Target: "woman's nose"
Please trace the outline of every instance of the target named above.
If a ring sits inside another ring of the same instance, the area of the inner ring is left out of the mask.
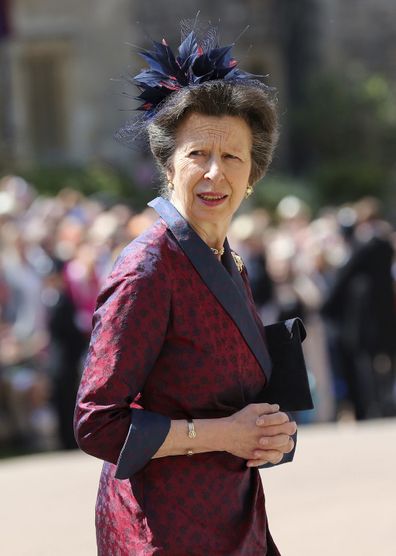
[[[222,179],[223,175],[223,170],[221,160],[220,160],[216,157],[211,157],[208,161],[207,169],[206,170],[204,176],[205,179],[209,179],[214,182],[217,182]]]

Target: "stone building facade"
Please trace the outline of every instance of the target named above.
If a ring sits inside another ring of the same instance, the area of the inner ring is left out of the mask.
[[[389,80],[396,82],[396,2],[392,0],[315,0],[321,6],[318,24],[320,31],[323,63],[339,67],[344,65],[351,66],[361,66],[371,72],[384,74]]]
[[[124,117],[119,110],[125,107],[119,90],[111,80],[120,76],[130,63],[130,48],[124,44],[131,38],[131,22],[133,18],[130,0],[69,0],[65,2],[50,0],[10,0],[9,18],[11,30],[7,40],[3,41],[3,61],[9,76],[5,101],[2,109],[5,115],[7,135],[3,143],[7,152],[17,163],[28,164],[32,162],[77,164],[85,162],[94,157],[116,160],[125,155],[114,142],[112,134]]]
[[[281,149],[282,164],[288,165],[288,110],[291,104],[298,102],[302,84],[309,73],[328,65],[362,64],[372,71],[381,72],[396,80],[396,3],[392,0],[246,0],[209,1],[177,0],[167,3],[136,0],[34,0],[7,0],[9,30],[0,37],[0,67],[2,78],[0,97],[0,160],[22,165],[38,162],[56,164],[82,164],[95,158],[126,167],[131,164],[131,152],[117,144],[113,138],[113,131],[130,115],[133,102],[120,95],[126,89],[121,83],[111,82],[130,68],[132,73],[143,65],[127,42],[149,46],[148,34],[156,38],[169,30],[167,37],[172,46],[179,42],[178,20],[192,16],[201,9],[200,21],[210,20],[221,28],[221,43],[233,42],[248,23],[251,28],[236,42],[235,53],[243,67],[257,73],[270,74],[270,83],[280,91],[280,100],[283,142]]]

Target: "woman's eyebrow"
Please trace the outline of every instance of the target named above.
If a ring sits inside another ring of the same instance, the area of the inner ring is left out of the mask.
[[[191,139],[191,141],[187,141],[185,144],[185,150],[198,149],[204,149],[208,147],[208,142],[198,139]],[[239,145],[228,145],[226,146],[222,145],[222,150],[225,152],[230,152],[242,154],[246,151]]]

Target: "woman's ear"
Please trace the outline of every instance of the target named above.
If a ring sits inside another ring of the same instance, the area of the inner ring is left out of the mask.
[[[174,188],[174,186],[172,180],[173,176],[173,172],[171,168],[168,168],[165,173],[167,182],[166,190],[167,188],[167,194],[168,198],[170,197]]]
[[[168,182],[172,182],[173,176],[174,173],[172,168],[168,167],[166,171],[166,177]]]

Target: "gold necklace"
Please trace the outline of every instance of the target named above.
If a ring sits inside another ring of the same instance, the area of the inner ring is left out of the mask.
[[[224,253],[225,249],[224,250],[224,246],[219,250],[215,248],[210,248],[214,255],[219,256],[221,257]]]

